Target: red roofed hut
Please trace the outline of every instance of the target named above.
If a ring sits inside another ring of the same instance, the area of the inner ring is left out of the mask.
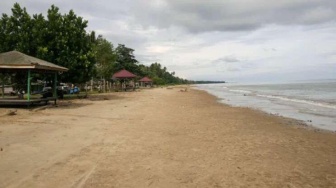
[[[121,89],[125,91],[128,89],[132,89],[135,90],[135,78],[138,77],[134,74],[124,69],[120,71],[114,74],[113,74],[112,78],[115,79],[120,80],[121,85]]]
[[[146,77],[143,77],[143,78],[139,80],[140,86],[144,87],[148,87],[146,86],[152,87],[153,83],[153,82],[150,78]]]
[[[136,76],[136,75],[124,69],[120,71],[112,75],[114,76],[111,77],[118,79],[126,79],[135,78]]]

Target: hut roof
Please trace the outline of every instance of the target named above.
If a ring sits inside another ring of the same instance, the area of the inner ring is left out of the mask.
[[[61,71],[63,72],[68,70],[67,68],[60,66],[54,64],[34,57],[30,56],[27,55],[17,51],[12,51],[8,52],[2,53],[0,55],[0,69],[35,69],[44,70]]]
[[[151,79],[147,77],[144,77],[138,81],[143,82],[152,82],[152,80]]]
[[[120,71],[114,74],[113,74],[112,78],[133,78],[137,76],[132,73],[124,69]]]

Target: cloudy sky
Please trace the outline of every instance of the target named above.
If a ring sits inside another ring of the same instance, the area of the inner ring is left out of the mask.
[[[283,0],[279,1],[265,0],[130,0],[66,0],[7,0],[0,2],[0,13],[10,14],[11,8],[16,1],[30,13],[46,13],[51,4],[55,4],[64,13],[72,9],[80,16],[89,21],[88,32],[93,30],[101,34],[115,45],[121,43],[134,49],[136,57],[140,62],[147,65],[154,62],[159,62],[165,66],[171,71],[175,71],[178,76],[189,79],[204,80],[220,80],[244,82],[269,81],[279,82],[289,80],[332,79],[336,79],[336,0]]]

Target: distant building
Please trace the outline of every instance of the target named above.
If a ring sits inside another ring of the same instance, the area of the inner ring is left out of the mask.
[[[146,77],[143,77],[143,78],[139,80],[140,86],[143,87],[152,87],[153,83],[153,82],[150,78]]]

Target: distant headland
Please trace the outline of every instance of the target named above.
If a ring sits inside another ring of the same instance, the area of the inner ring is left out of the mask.
[[[222,83],[226,83],[226,81],[209,81],[202,80],[198,81],[189,81],[190,84],[213,84]]]

